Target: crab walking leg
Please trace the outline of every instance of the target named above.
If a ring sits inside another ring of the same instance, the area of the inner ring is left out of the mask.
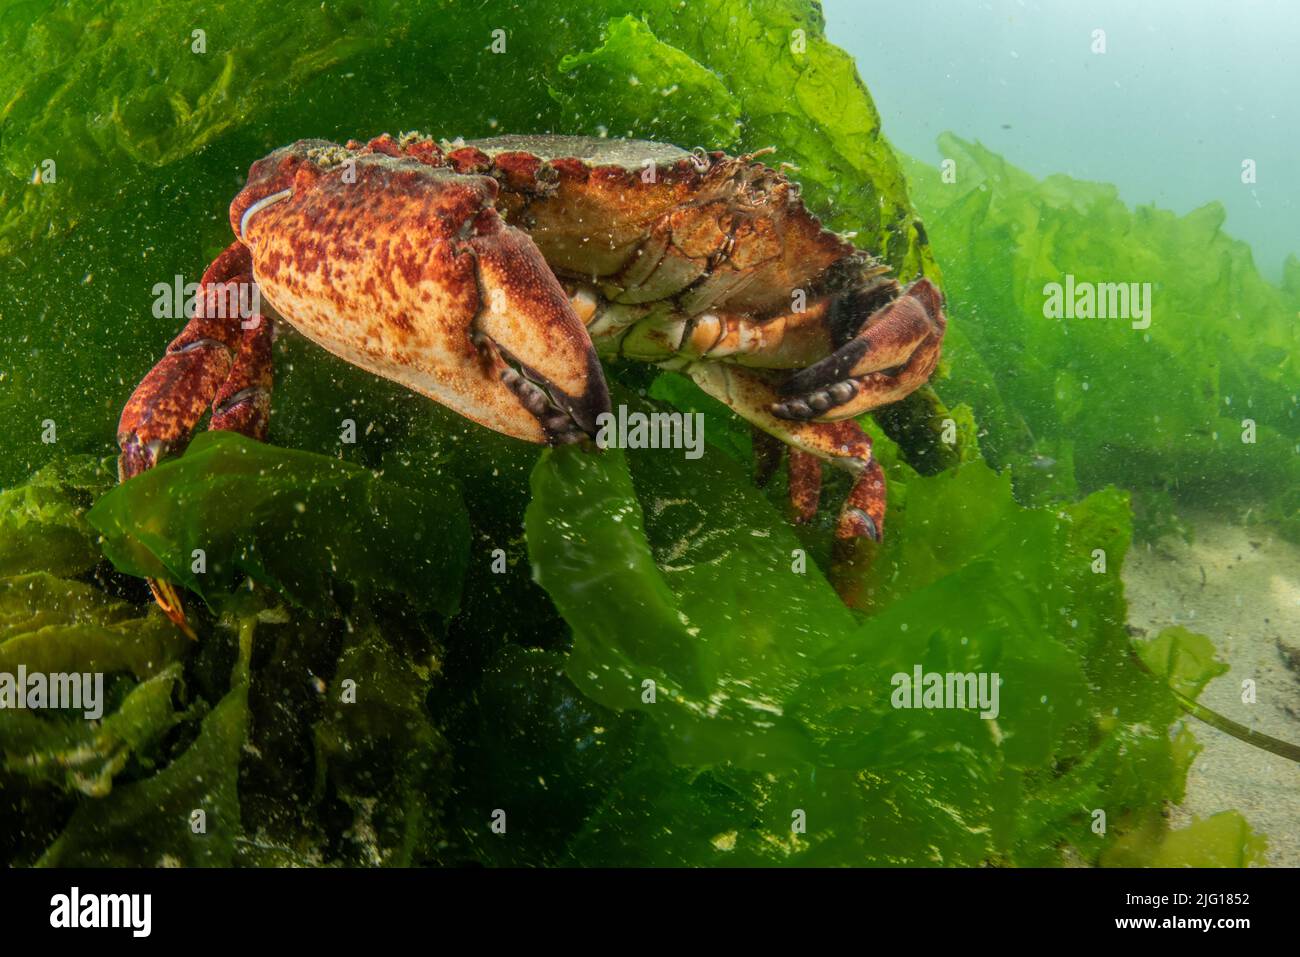
[[[841,510],[836,530],[837,539],[849,540],[863,537],[879,541],[884,531],[885,487],[883,472],[872,456],[870,437],[852,420],[831,423],[799,422],[778,418],[770,410],[776,398],[776,387],[759,373],[722,364],[695,363],[686,370],[703,390],[724,403],[752,424],[792,446],[791,492],[796,511],[806,507],[812,495],[809,464],[805,458],[795,459],[793,453],[804,453],[807,457],[828,462],[853,474],[855,481],[849,496]]]
[[[921,279],[908,288],[900,298],[868,315],[857,334],[828,357],[792,375],[781,387],[782,398],[773,411],[783,419],[843,420],[900,400],[927,381],[937,364],[946,327],[940,292],[928,279]]]
[[[821,460],[815,456],[792,447],[789,456],[789,494],[795,521],[800,524],[806,524],[812,521],[815,516],[820,498],[822,476],[821,471]]]
[[[758,320],[739,314],[705,313],[685,321],[679,348],[680,354],[694,358],[729,361],[746,366],[781,369],[803,368],[833,351],[831,323],[832,300],[822,300],[802,310]]]
[[[800,310],[760,319],[725,311],[707,312],[689,317],[660,305],[629,304],[607,301],[598,290],[586,285],[566,282],[565,288],[571,305],[594,339],[617,343],[617,352],[629,358],[656,362],[671,358],[720,360],[757,368],[800,369],[818,361],[834,350],[831,323],[833,300],[822,300]]]
[[[272,379],[272,359],[273,325],[257,313],[240,324],[243,332],[232,368],[213,401],[209,430],[233,431],[260,440],[265,440],[269,420]],[[187,621],[179,592],[171,582],[148,579],[148,583],[157,603],[166,615],[192,639],[197,637]],[[242,274],[236,281],[253,283],[252,274]]]
[[[235,363],[231,356],[244,350],[239,317],[208,317],[208,304],[221,301],[220,286],[242,276],[252,280],[247,249],[237,241],[225,250],[206,270],[201,280],[196,315],[169,346],[165,354],[138,385],[125,406],[118,426],[119,460],[119,481],[124,481],[154,466],[164,454],[184,445],[201,417],[229,379]],[[169,618],[191,637],[196,637],[185,619],[177,590],[169,583],[149,579],[149,584],[156,601]]]
[[[207,317],[208,290],[251,269],[247,249],[237,241],[220,254],[202,276],[196,314],[168,347],[165,354],[135,388],[121,415],[117,432],[119,448],[119,481],[126,480],[154,466],[165,453],[183,446],[232,369],[233,357],[240,345],[241,331],[238,318]]]
[[[242,336],[232,368],[213,401],[209,430],[233,431],[261,441],[265,440],[269,423],[270,399],[273,383],[272,348],[275,326],[258,312],[242,322]],[[251,274],[240,281],[253,282]]]

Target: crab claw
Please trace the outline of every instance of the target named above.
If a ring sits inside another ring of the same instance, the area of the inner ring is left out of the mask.
[[[608,390],[590,337],[531,237],[503,221],[494,205],[500,188],[493,178],[441,168],[391,149],[346,149],[307,140],[273,153],[253,167],[247,185],[231,206],[231,223],[250,250],[261,293],[299,332],[358,367],[393,380],[490,429],[529,441],[557,444],[596,434],[596,417],[609,408]]]
[[[777,418],[792,420],[833,421],[849,418],[904,398],[927,380],[937,363],[946,325],[941,294],[934,284],[922,277],[896,300],[871,314],[856,335],[828,357],[792,375],[780,388],[785,398],[770,408]],[[853,308],[852,298],[842,308]]]
[[[469,240],[477,261],[479,287],[483,292],[473,326],[474,341],[497,379],[510,395],[536,422],[536,426],[519,424],[521,432],[540,427],[540,438],[525,434],[519,436],[561,445],[596,435],[598,415],[610,411],[610,398],[598,356],[586,329],[572,307],[570,300],[530,239],[520,231],[504,226]]]

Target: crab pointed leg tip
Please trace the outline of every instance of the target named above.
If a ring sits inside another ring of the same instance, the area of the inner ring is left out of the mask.
[[[156,602],[167,618],[173,622],[178,628],[192,640],[197,640],[197,635],[186,619],[182,602],[179,594],[174,585],[169,582],[152,579],[148,579],[149,585]]]

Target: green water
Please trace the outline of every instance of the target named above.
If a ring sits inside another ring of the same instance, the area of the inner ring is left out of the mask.
[[[9,864],[496,864],[873,865],[1245,864],[1264,862],[1267,839],[1233,811],[1172,831],[1164,812],[1182,799],[1197,746],[1184,708],[1224,667],[1207,637],[1177,626],[1134,643],[1120,574],[1131,545],[1191,532],[1185,515],[1208,510],[1271,536],[1300,540],[1296,344],[1300,265],[1266,277],[1217,207],[1187,211],[1188,190],[1169,189],[1176,212],[1126,205],[1133,189],[1046,175],[1044,153],[996,152],[950,108],[934,151],[895,152],[917,130],[876,111],[874,65],[827,42],[819,9],[797,0],[678,2],[307,4],[287,18],[283,3],[0,3],[0,670],[103,673],[105,716],[0,709],[0,850]],[[865,424],[890,483],[887,538],[859,572],[860,608],[846,608],[827,578],[842,480],[831,475],[815,522],[789,524],[784,473],[757,489],[748,428],[681,376],[626,362],[607,367],[615,404],[705,413],[705,455],[538,448],[497,435],[324,354],[290,331],[278,338],[270,444],[214,433],[159,469],[114,490],[114,429],[124,401],[179,328],[154,310],[155,285],[194,279],[231,238],[227,210],[252,161],[297,138],[366,138],[414,128],[443,137],[545,132],[635,137],[740,152],[774,145],[815,213],[910,280],[925,273],[945,289],[950,327],[933,385]],[[896,706],[897,675],[998,675],[998,713]],[[1137,284],[1131,315],[1048,314],[1051,284]],[[184,639],[150,602],[142,574],[181,582],[198,641]],[[1008,123],[1045,107],[1026,92],[1001,104]],[[835,27],[849,49],[855,20]]]

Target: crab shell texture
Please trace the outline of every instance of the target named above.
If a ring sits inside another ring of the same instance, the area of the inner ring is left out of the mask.
[[[930,376],[942,334],[941,302],[931,285],[903,298],[886,268],[822,225],[801,203],[798,184],[752,158],[683,150],[659,143],[560,136],[509,137],[442,144],[415,133],[340,146],[317,140],[300,141],[256,163],[231,208],[231,225],[251,255],[253,275],[270,305],[307,337],[357,366],[402,383],[495,430],[530,441],[572,441],[592,429],[609,402],[596,350],[681,368],[702,360],[797,373],[736,379],[723,372],[712,385],[779,419],[837,421],[900,398]],[[859,335],[871,316],[892,306],[899,315],[876,325],[875,340]],[[915,349],[919,337],[933,345],[903,377],[895,375]],[[792,292],[811,302],[806,312],[792,313]],[[786,438],[761,415],[755,424]]]
[[[250,253],[254,278],[267,302],[302,334],[350,363],[395,381],[501,433],[536,442],[594,428],[595,416],[609,408],[608,394],[598,357],[563,288],[525,233],[506,224],[494,207],[499,185],[490,176],[464,175],[418,158],[307,140],[276,151],[252,166],[247,184],[231,205],[231,225]],[[510,361],[544,384],[566,423],[549,432],[522,396],[502,382],[512,374]],[[505,356],[495,343],[509,343]]]
[[[798,186],[771,169],[746,157],[687,152],[666,144],[573,137],[502,137],[470,144],[451,152],[448,160],[461,171],[496,172],[504,186],[500,204],[509,220],[525,227],[553,269],[562,274],[601,280],[612,301],[638,303],[676,299],[679,310],[689,315],[716,308],[762,317],[789,306],[791,290],[858,252],[846,239],[824,229],[799,200]]]

